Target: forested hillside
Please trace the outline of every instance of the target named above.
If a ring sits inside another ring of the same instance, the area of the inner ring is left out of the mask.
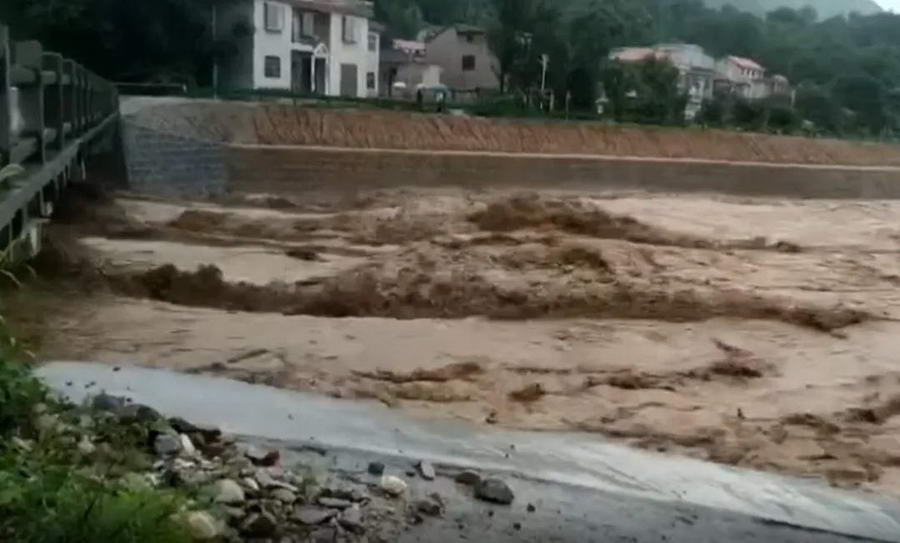
[[[762,17],[768,12],[784,7],[799,10],[807,6],[813,7],[817,12],[820,18],[825,19],[840,15],[846,15],[854,12],[865,15],[870,15],[883,11],[874,0],[704,0],[707,6],[716,8],[729,5]]]

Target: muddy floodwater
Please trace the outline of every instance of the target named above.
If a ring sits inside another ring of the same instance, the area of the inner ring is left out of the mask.
[[[900,494],[900,277],[900,203],[887,201],[774,201],[695,196],[394,189],[321,197],[315,194],[235,194],[217,203],[150,200],[129,194],[72,196],[50,229],[50,247],[35,265],[43,278],[21,294],[15,323],[38,339],[41,358],[126,363],[222,376],[347,399],[374,399],[425,418],[453,418],[517,429],[578,430],[650,449],[758,469],[821,478],[839,486],[859,486]]]

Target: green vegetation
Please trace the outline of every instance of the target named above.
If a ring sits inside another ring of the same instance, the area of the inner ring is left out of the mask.
[[[574,116],[587,116],[595,107],[610,49],[620,46],[672,42],[696,43],[715,56],[736,55],[754,58],[771,72],[787,76],[796,88],[795,115],[787,115],[782,104],[751,106],[740,104],[708,104],[703,117],[730,127],[743,118],[741,127],[807,131],[851,137],[895,138],[900,131],[900,15],[881,12],[868,0],[532,0],[375,0],[376,18],[387,25],[385,44],[393,37],[415,38],[420,31],[460,22],[480,25],[488,30],[490,42],[498,58],[505,91],[523,96],[540,86],[542,76],[539,58],[546,53],[551,58],[546,85],[554,91],[560,108],[568,95]],[[246,27],[214,40],[210,27],[212,7],[235,0],[219,0],[7,0],[0,3],[0,19],[9,24],[16,38],[39,38],[48,48],[64,50],[102,75],[116,81],[185,83],[194,88],[210,86],[212,59],[236,53],[235,39]],[[624,117],[651,123],[664,116],[658,104],[646,104],[649,110]],[[662,109],[671,110],[680,98],[665,90],[672,101]],[[716,108],[727,111],[717,116]]]
[[[818,133],[857,137],[895,137],[900,131],[900,15],[880,12],[863,1],[801,2],[821,7],[821,14],[812,7],[770,9],[780,6],[800,6],[793,0],[758,0],[751,2],[684,0],[470,0],[462,2],[441,2],[437,0],[378,0],[378,15],[387,23],[393,35],[410,37],[430,23],[439,26],[457,22],[476,23],[487,28],[509,90],[534,88],[540,84],[540,68],[536,59],[542,54],[550,55],[549,85],[559,97],[571,93],[573,107],[584,110],[591,109],[601,82],[608,77],[602,64],[611,49],[621,46],[673,42],[697,43],[714,56],[736,55],[754,58],[771,72],[787,76],[797,90],[794,115],[786,115],[784,104],[709,104],[704,118],[716,118],[716,109],[727,109],[716,124],[749,128],[761,126],[782,131],[798,131],[804,126]],[[626,116],[638,121],[659,118],[658,111]]]
[[[174,492],[156,490],[147,485],[135,484],[135,478],[121,477],[138,463],[148,464],[150,458],[140,451],[147,438],[145,431],[80,414],[77,409],[55,399],[31,373],[30,354],[10,333],[5,321],[0,318],[0,541],[15,543],[93,543],[102,542],[155,543],[188,543],[191,538],[184,525],[175,515],[185,510],[186,498]],[[89,426],[97,444],[85,441],[85,426]]]

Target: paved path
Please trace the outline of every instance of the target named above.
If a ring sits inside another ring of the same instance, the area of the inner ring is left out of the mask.
[[[37,371],[50,385],[77,402],[100,391],[130,396],[171,416],[181,416],[256,440],[274,440],[299,455],[311,455],[331,468],[364,473],[367,462],[380,457],[402,473],[414,460],[429,459],[446,474],[466,467],[507,477],[518,496],[513,508],[499,508],[490,517],[484,505],[471,499],[447,478],[433,483],[450,502],[448,517],[430,527],[432,541],[464,536],[476,541],[849,541],[848,537],[873,541],[900,541],[900,505],[870,495],[838,491],[817,483],[651,453],[603,442],[597,435],[521,432],[475,427],[455,422],[416,419],[372,402],[350,402],[210,377],[125,366],[116,372],[108,365],[63,362],[46,365]],[[524,510],[527,503],[539,504],[534,514]],[[423,534],[414,530],[409,542]]]

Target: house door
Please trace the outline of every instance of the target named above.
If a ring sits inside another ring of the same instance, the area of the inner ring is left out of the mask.
[[[299,93],[308,94],[312,94],[312,57],[310,53],[296,51],[292,51],[291,72],[292,90]]]
[[[321,95],[326,94],[326,69],[327,67],[325,58],[315,58],[315,93]]]
[[[358,69],[356,64],[341,64],[341,68],[340,95],[346,97],[358,97]]]

